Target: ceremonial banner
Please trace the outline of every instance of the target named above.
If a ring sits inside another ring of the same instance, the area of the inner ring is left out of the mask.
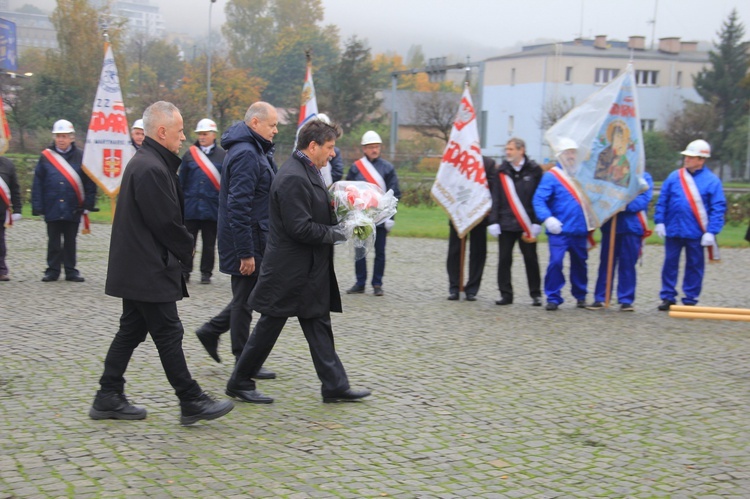
[[[491,208],[491,199],[479,143],[479,137],[475,111],[468,88],[465,88],[455,121],[434,183],[431,189],[431,195],[435,201],[445,209],[452,221],[459,238],[463,238],[470,230],[484,218]]]
[[[575,172],[567,171],[587,200],[591,210],[588,222],[590,231],[600,226],[608,219],[621,210],[648,186],[642,179],[645,165],[645,156],[639,116],[633,66],[629,64],[624,73],[572,110],[551,127],[545,134],[545,138],[557,155],[569,146],[571,139],[577,146]]]
[[[295,140],[295,149],[297,146],[297,139],[300,130],[304,124],[318,116],[318,110],[316,96],[313,81],[311,65],[311,60],[308,54],[306,75],[301,96],[301,104]],[[327,187],[329,187],[333,182],[331,171],[331,167],[330,162],[320,170],[322,176]]]
[[[8,149],[11,137],[10,127],[4,109],[4,103],[0,95],[0,155],[5,153]]]
[[[17,49],[16,26],[15,22],[0,18],[0,69],[7,71],[17,71]]]
[[[100,188],[112,198],[118,194],[124,169],[134,153],[130,140],[129,130],[115,61],[109,43],[105,43],[105,55],[99,84],[94,103],[83,155],[83,169]]]

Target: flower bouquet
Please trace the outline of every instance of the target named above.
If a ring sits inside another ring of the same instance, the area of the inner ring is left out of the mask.
[[[392,217],[397,211],[397,199],[393,196],[393,191],[389,190],[385,193],[376,185],[362,181],[340,181],[334,183],[329,189],[332,201],[332,205],[339,223],[344,227],[347,238],[355,249],[355,255],[357,259],[364,257],[374,245],[375,237],[375,226]]]

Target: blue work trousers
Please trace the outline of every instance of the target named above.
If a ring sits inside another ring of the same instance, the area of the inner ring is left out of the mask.
[[[371,282],[372,286],[382,286],[382,282],[385,266],[385,252],[387,232],[383,224],[376,226],[376,237],[374,245],[375,254],[372,279]],[[367,264],[366,257],[355,259],[356,286],[365,286],[367,279]]]
[[[685,249],[686,262],[682,287],[684,295],[682,303],[688,305],[696,305],[701,291],[705,265],[704,247],[700,245],[701,239],[666,237],[665,242],[665,258],[662,270],[662,287],[660,293],[660,299],[676,302],[677,293],[676,289],[681,250]]]
[[[642,242],[641,235],[628,233],[619,233],[615,237],[613,265],[610,280],[613,291],[615,270],[617,274],[617,294],[618,302],[622,304],[632,304],[635,298],[636,278],[636,266]],[[607,270],[611,234],[602,234],[599,271],[594,296],[594,302],[605,302]]]
[[[566,251],[570,256],[570,277],[572,294],[578,300],[585,300],[587,289],[587,259],[588,255],[587,242],[587,236],[557,235],[548,234],[550,257],[544,281],[544,290],[548,303],[562,304],[564,301],[561,295],[561,291],[565,284],[565,278],[563,272],[563,262]]]

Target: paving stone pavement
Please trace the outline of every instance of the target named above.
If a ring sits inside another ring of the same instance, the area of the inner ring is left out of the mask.
[[[343,295],[345,313],[333,315],[337,347],[354,386],[371,388],[374,395],[358,404],[323,404],[307,346],[296,321],[290,320],[266,365],[278,372],[279,379],[259,382],[259,389],[277,399],[269,406],[239,404],[226,418],[180,427],[178,402],[167,382],[151,339],[137,349],[127,374],[127,396],[150,411],[145,421],[92,421],[87,417],[107,348],[117,328],[121,302],[103,294],[110,226],[95,224],[92,236],[79,236],[79,266],[86,283],[40,282],[45,265],[46,231],[42,221],[23,220],[7,232],[12,281],[0,284],[0,498],[43,497],[217,497],[350,498],[373,497],[424,498],[654,498],[750,498],[750,328],[747,323],[672,319],[656,310],[662,247],[648,246],[641,272],[635,313],[576,310],[566,289],[566,302],[557,313],[529,306],[522,260],[517,253],[513,271],[517,303],[507,307],[495,306],[497,247],[492,243],[483,285],[476,302],[447,302],[446,241],[389,238],[384,297]],[[186,332],[184,347],[192,373],[205,389],[221,397],[232,363],[214,364],[192,332],[230,299],[229,278],[217,273],[211,285],[190,284],[191,297],[178,304]],[[723,249],[723,263],[708,266],[701,304],[729,307],[749,307],[750,249]],[[336,265],[341,290],[353,285],[353,264],[346,248],[337,248]],[[219,345],[225,362],[231,357],[228,337]],[[593,278],[599,253],[591,254],[589,275]],[[540,244],[540,258],[546,266],[547,250]]]

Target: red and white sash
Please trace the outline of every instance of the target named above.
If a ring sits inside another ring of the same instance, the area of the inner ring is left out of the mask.
[[[502,173],[498,173],[499,179],[507,200],[515,217],[519,223],[527,238],[532,238],[531,229],[532,222],[526,210],[517,194],[514,183],[510,176]]]
[[[685,167],[678,169],[682,188],[694,215],[702,231],[706,234],[709,221],[707,212],[703,202],[702,198],[693,178],[689,173]],[[718,244],[715,242],[713,246],[708,247],[709,260],[720,260]]]
[[[210,180],[217,191],[220,189],[221,174],[215,166],[201,149],[194,145],[191,145],[189,149],[193,158],[202,171]]]
[[[70,184],[72,186],[77,198],[79,207],[83,209],[85,198],[83,183],[80,177],[73,167],[57,152],[50,149],[45,149],[41,152],[47,159]],[[84,225],[82,232],[84,234],[90,233],[90,223],[88,215],[84,213],[82,216]]]
[[[360,172],[367,182],[379,186],[384,193],[387,190],[385,181],[380,174],[372,164],[365,156],[356,161],[355,164]]]
[[[12,215],[11,198],[11,194],[10,189],[6,182],[0,176],[0,197],[7,206],[4,218],[4,225],[7,227],[12,226]]]
[[[641,240],[641,246],[639,250],[639,257],[642,255],[643,247],[645,243],[645,240],[653,234],[653,231],[649,229],[646,210],[642,210],[637,213],[637,218],[643,230],[643,234]]]
[[[590,227],[589,208],[586,199],[572,180],[562,168],[554,167],[549,170],[549,172],[556,176],[557,180],[567,189],[572,196],[580,205],[585,218],[587,228]],[[592,249],[597,245],[593,237],[593,230],[589,230],[587,238],[588,250]]]

